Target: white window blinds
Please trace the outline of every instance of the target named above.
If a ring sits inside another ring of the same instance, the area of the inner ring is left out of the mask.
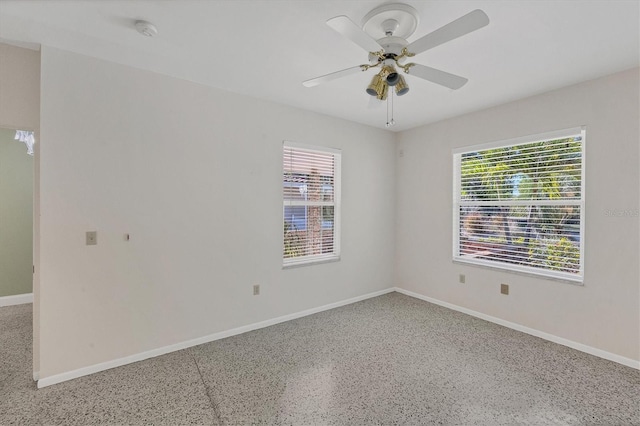
[[[454,260],[537,274],[574,281],[583,281],[584,215],[584,129],[573,129],[566,131],[469,148],[454,152]]]
[[[308,147],[287,142],[283,147],[283,262],[285,266],[336,259],[339,255],[339,235],[340,151],[326,148]]]

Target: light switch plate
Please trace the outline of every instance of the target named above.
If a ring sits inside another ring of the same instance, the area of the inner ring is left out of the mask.
[[[97,231],[87,231],[86,234],[86,245],[97,245]]]

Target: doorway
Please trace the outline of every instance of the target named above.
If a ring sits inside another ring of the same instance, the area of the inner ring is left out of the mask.
[[[29,153],[28,144],[16,138],[16,130],[4,128],[0,128],[0,307],[4,304],[13,304],[5,301],[23,295],[30,295],[33,291],[33,237],[34,161],[33,152]]]

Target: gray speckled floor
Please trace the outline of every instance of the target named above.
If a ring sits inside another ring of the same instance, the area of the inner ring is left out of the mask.
[[[38,390],[32,378],[31,355],[32,341],[32,305],[19,305],[0,308],[0,425],[167,425],[196,424],[217,425],[218,421],[191,353],[186,350],[113,369]]]
[[[228,424],[350,424],[417,424],[484,425],[547,424],[640,425],[640,371],[636,370],[400,294],[393,293],[326,312],[37,390],[31,378],[31,305],[0,308],[0,424],[82,425],[99,424]]]

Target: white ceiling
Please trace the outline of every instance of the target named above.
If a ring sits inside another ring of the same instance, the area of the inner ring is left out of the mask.
[[[382,128],[387,119],[384,102],[373,108],[365,89],[375,72],[360,73],[313,88],[304,88],[301,81],[367,62],[367,53],[326,26],[325,20],[338,15],[347,15],[357,24],[373,8],[385,2],[381,0],[338,1],[288,0],[159,0],[10,1],[0,0],[0,39],[11,42],[42,44],[137,67],[252,96]],[[484,10],[492,22],[486,27],[416,56],[413,61],[466,77],[470,83],[455,91],[409,76],[410,93],[395,102],[395,132],[639,66],[640,3],[636,0],[500,1],[425,1],[403,0],[419,11],[420,21],[410,42],[477,8]],[[159,33],[155,38],[145,38],[135,31],[133,24],[136,19],[149,20],[157,26]]]

